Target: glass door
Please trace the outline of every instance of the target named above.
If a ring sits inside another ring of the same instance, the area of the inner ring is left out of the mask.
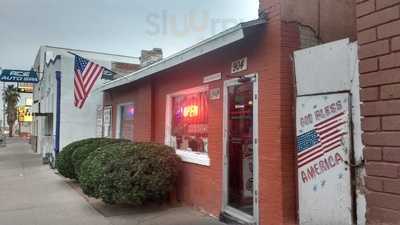
[[[256,202],[256,198],[255,181],[256,177],[255,168],[257,154],[256,143],[256,137],[255,133],[257,129],[256,116],[257,105],[256,107],[257,97],[254,89],[256,82],[255,78],[250,79],[236,80],[226,84],[225,91],[225,144],[225,191],[225,211],[233,215],[246,222],[255,222],[257,209]]]

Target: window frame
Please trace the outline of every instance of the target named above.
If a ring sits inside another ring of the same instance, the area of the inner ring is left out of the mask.
[[[135,105],[134,102],[124,102],[126,103],[121,103],[117,105],[117,109],[116,126],[116,138],[121,138],[121,119],[122,121],[121,114],[121,109],[123,106],[132,105],[135,109]],[[133,135],[132,140],[134,140],[134,126],[133,129]],[[135,119],[135,114],[133,120],[134,121]]]
[[[209,92],[209,86],[207,85],[200,86],[183,90],[166,95],[166,101],[165,124],[165,138],[164,143],[169,146],[171,145],[172,117],[172,99],[178,96],[194,94],[204,92]],[[199,152],[193,152],[185,150],[175,148],[176,154],[185,162],[206,166],[210,166],[210,159],[208,153],[208,147],[207,152],[203,153]],[[208,139],[208,133],[207,136]]]

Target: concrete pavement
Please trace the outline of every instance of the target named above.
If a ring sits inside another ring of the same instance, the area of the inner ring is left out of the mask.
[[[50,170],[48,166],[42,164],[39,156],[31,152],[29,145],[22,141],[13,139],[7,142],[7,147],[0,149],[0,225],[129,225],[204,225],[224,225],[214,219],[186,207],[160,207],[144,209],[109,207],[101,203],[86,199],[77,191],[63,178],[56,174],[54,170]]]

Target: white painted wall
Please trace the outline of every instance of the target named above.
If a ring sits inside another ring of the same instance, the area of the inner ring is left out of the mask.
[[[98,79],[94,86],[90,95],[81,109],[74,107],[74,57],[64,55],[61,59],[62,82],[61,80],[62,87],[61,90],[61,115],[60,144],[60,148],[74,141],[85,138],[96,137],[96,116],[97,108],[102,105],[103,100],[103,96],[101,92],[93,92],[94,89],[104,84],[104,80]],[[111,68],[111,61],[93,60],[94,62],[107,68]],[[56,99],[55,94],[53,99]],[[54,125],[55,123],[55,117],[54,119]]]
[[[33,109],[37,114],[39,111],[39,102],[40,104],[40,113],[55,113],[55,105],[56,85],[55,72],[61,70],[61,60],[56,60],[42,66],[41,77],[42,78],[39,83],[34,86],[34,101],[38,101],[34,105]],[[33,132],[37,137],[37,152],[43,156],[41,157],[45,157],[46,153],[50,153],[53,152],[53,145],[54,133],[50,134],[46,131],[47,125],[48,127],[46,117],[41,116],[33,117],[37,127],[37,133]],[[53,126],[55,123],[54,118],[53,120]]]
[[[348,39],[341,40],[294,52],[295,62],[297,93],[298,96],[345,91],[351,92],[352,104],[353,144],[354,152],[355,164],[361,164],[363,160],[363,146],[361,138],[362,131],[361,126],[359,86],[359,79],[357,47],[357,43],[350,43]],[[356,212],[358,225],[364,225],[366,222],[365,214],[366,210],[366,204],[365,195],[363,190],[364,182],[365,168],[361,167],[356,170],[356,195],[356,201],[357,205]]]

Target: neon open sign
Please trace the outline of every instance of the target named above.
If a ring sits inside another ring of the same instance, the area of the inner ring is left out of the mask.
[[[192,118],[193,117],[197,117],[199,114],[199,106],[195,105],[188,105],[190,106],[185,106],[183,109],[183,115],[186,119],[186,117]]]

